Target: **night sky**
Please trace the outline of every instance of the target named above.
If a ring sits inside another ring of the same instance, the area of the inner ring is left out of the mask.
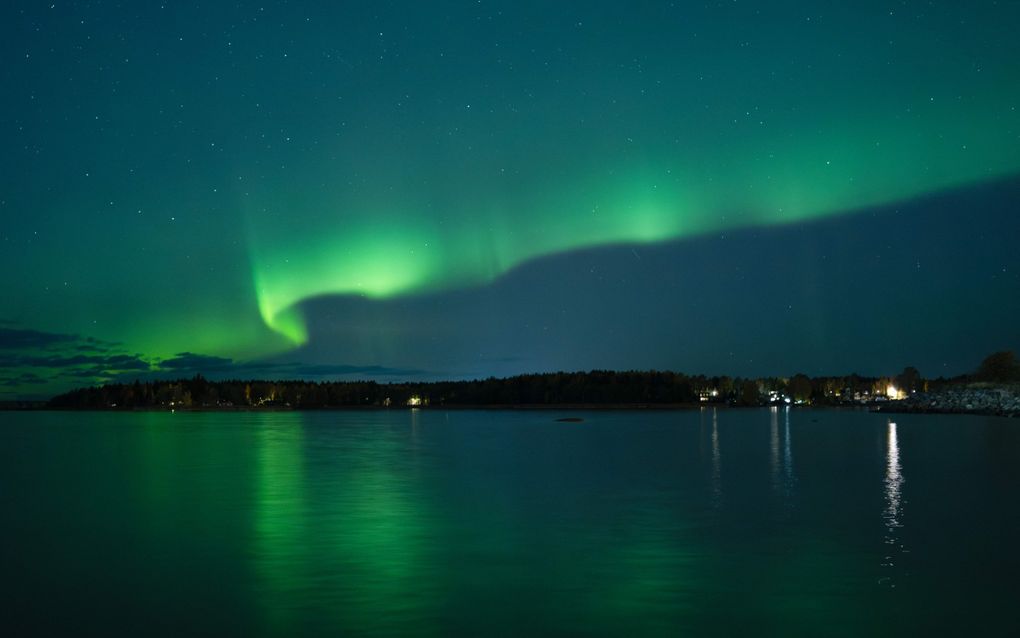
[[[514,2],[4,2],[0,19],[0,399],[39,397],[79,385],[160,376],[446,379],[557,370],[654,368],[730,375],[891,374],[913,364],[927,377],[968,372],[991,350],[1020,349],[1020,2],[888,2]]]

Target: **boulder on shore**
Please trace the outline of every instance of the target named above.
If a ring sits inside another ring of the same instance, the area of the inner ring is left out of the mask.
[[[1020,389],[1008,386],[991,387],[979,386],[960,386],[927,393],[921,393],[899,401],[890,402],[876,409],[883,412],[952,413],[967,413],[1014,417],[1020,417]]]

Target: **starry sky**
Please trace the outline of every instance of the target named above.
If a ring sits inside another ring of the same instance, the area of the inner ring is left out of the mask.
[[[999,1],[719,2],[92,2],[7,2],[0,7],[0,297],[0,399],[39,397],[83,384],[158,376],[450,379],[554,370],[655,368],[730,375],[891,374],[913,364],[927,377],[967,372],[992,350],[1020,348],[1020,215],[1020,3]]]

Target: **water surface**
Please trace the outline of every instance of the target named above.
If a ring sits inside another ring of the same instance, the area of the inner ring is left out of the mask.
[[[5,623],[21,633],[55,633],[314,635],[318,634],[537,635],[1016,635],[1020,589],[1020,423],[997,418],[921,415],[882,416],[856,410],[709,410],[695,411],[371,411],[239,413],[0,413],[0,505]],[[564,416],[582,416],[581,423],[555,422]]]

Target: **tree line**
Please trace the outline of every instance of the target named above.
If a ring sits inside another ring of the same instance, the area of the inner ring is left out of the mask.
[[[754,406],[775,403],[830,405],[861,403],[897,398],[954,384],[981,381],[997,383],[1020,382],[1020,367],[1013,352],[1000,352],[989,356],[973,374],[949,379],[924,379],[916,368],[909,367],[892,377],[872,377],[857,375],[810,377],[801,373],[787,377],[746,378],[722,376],[689,375],[670,371],[617,371],[559,372],[465,381],[382,383],[371,381],[242,380],[209,380],[199,374],[189,379],[136,381],[77,389],[50,399],[49,408],[261,408],[284,407],[307,409],[337,407],[440,406],[573,405],[651,405],[721,404]]]

